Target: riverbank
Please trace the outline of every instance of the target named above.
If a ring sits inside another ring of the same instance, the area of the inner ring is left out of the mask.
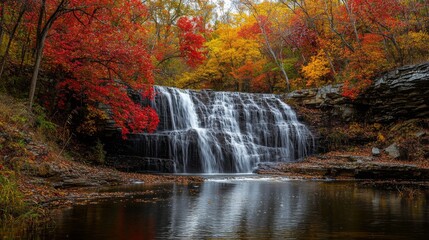
[[[177,176],[125,173],[104,166],[99,162],[94,162],[94,156],[99,159],[103,155],[98,152],[96,147],[77,148],[75,143],[70,141],[70,136],[65,133],[45,116],[42,108],[35,107],[32,113],[27,110],[27,103],[0,93],[0,213],[0,223],[4,224],[15,221],[36,223],[45,219],[49,216],[49,210],[55,207],[71,205],[103,198],[113,197],[113,193],[102,193],[97,191],[98,188],[108,186],[123,185],[137,182],[146,184],[169,183],[187,184],[201,182],[203,178],[188,176]]]
[[[103,198],[116,197],[121,197],[122,193],[100,192],[97,189],[105,187],[132,184],[161,184],[168,183],[185,184],[199,183],[203,181],[201,177],[188,176],[158,175],[120,172],[114,169],[99,166],[97,167],[75,162],[67,161],[58,161],[54,163],[63,165],[61,169],[52,173],[57,177],[45,178],[23,175],[20,177],[20,186],[23,193],[33,202],[44,207],[48,207],[70,205],[91,201]]]
[[[386,153],[381,153],[377,156],[373,156],[371,148],[366,147],[362,147],[354,151],[332,151],[327,153],[309,157],[302,161],[291,163],[260,163],[255,173],[266,175],[284,176],[294,178],[303,179],[358,180],[369,186],[388,188],[393,186],[410,187],[415,187],[429,189],[429,164],[426,160],[410,161],[395,160]]]

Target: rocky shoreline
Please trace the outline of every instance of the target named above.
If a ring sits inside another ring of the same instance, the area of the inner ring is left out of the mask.
[[[92,166],[87,164],[65,160],[61,160],[50,163],[46,162],[39,165],[33,165],[34,168],[45,168],[45,175],[41,174],[33,175],[21,175],[19,179],[20,189],[25,195],[28,201],[34,204],[44,207],[61,207],[93,201],[98,199],[102,199],[114,197],[126,197],[133,194],[142,194],[140,193],[117,193],[98,191],[101,189],[108,187],[133,184],[197,184],[203,181],[202,177],[194,176],[185,176],[165,175],[130,173],[121,172],[115,169],[99,166]]]
[[[107,187],[134,184],[200,184],[205,180],[201,177],[194,176],[158,175],[120,172],[114,169],[102,167],[95,167],[80,163],[72,162],[67,162],[61,169],[51,170],[52,176],[48,177],[22,175],[20,179],[20,188],[29,201],[44,208],[59,208],[92,202],[115,197],[129,197],[136,194],[144,194],[144,192],[113,192],[99,191]],[[341,152],[331,152],[326,154],[310,157],[301,162],[291,163],[261,163],[255,173],[262,175],[270,175],[290,177],[294,179],[313,180],[364,180],[368,185],[382,187],[393,185],[416,186],[429,189],[429,167],[420,162],[412,163],[393,160],[386,155],[374,157],[369,154]]]
[[[299,162],[293,163],[260,163],[255,173],[266,175],[284,176],[296,179],[319,180],[345,180],[360,181],[370,186],[384,187],[388,188],[393,185],[408,186],[429,189],[429,164],[423,161],[412,162],[395,160],[386,153],[376,157],[371,155],[371,149],[367,148],[363,148],[358,152],[343,152],[339,151],[313,156]]]

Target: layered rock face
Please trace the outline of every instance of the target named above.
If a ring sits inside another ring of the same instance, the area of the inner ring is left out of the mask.
[[[107,149],[109,153],[108,164],[124,170],[187,173],[251,173],[259,162],[288,162],[300,159],[310,154],[314,146],[312,135],[305,125],[299,122],[293,110],[281,100],[278,96],[270,94],[254,94],[227,92],[203,91],[194,91],[163,87],[155,87],[156,96],[151,106],[157,111],[160,118],[160,123],[156,132],[151,134],[136,134],[123,141],[116,140],[108,142]]]
[[[357,102],[364,106],[369,110],[366,113],[367,116],[373,116],[373,121],[380,122],[390,122],[398,119],[421,118],[429,117],[429,63],[417,65],[401,67],[394,71],[392,71],[377,79],[369,89],[357,99]]]
[[[376,79],[372,85],[356,99],[352,101],[341,96],[341,85],[328,86],[320,88],[301,90],[292,92],[286,96],[287,100],[296,102],[310,108],[317,108],[329,111],[333,116],[337,116],[346,121],[363,120],[370,122],[390,122],[403,119],[420,118],[424,118],[429,117],[429,63],[401,67]]]

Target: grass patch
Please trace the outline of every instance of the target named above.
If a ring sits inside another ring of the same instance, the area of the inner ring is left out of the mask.
[[[40,230],[46,227],[50,222],[50,218],[47,210],[26,200],[25,195],[20,191],[17,174],[11,170],[6,170],[4,166],[0,165],[1,168],[0,173],[0,236],[4,239],[28,239],[32,238],[31,236],[39,234]]]
[[[20,216],[25,213],[26,209],[26,203],[25,205],[23,194],[19,190],[13,172],[8,172],[2,171],[2,175],[0,175],[0,218],[3,221],[7,221],[15,218]],[[10,176],[6,176],[7,173]]]
[[[24,195],[19,189],[16,177],[13,171],[0,170],[0,221],[2,224],[5,223],[13,224],[20,223],[29,223],[33,224],[39,222],[42,215],[44,215],[42,210],[36,206],[32,206],[25,201]]]

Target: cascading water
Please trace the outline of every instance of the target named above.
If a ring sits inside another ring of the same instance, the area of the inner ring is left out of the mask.
[[[145,133],[130,136],[131,147],[133,152],[148,161],[170,161],[173,171],[177,173],[251,173],[259,162],[289,162],[305,157],[313,150],[314,144],[312,135],[305,125],[299,122],[293,110],[275,95],[271,94],[256,94],[229,92],[201,91],[184,90],[175,88],[155,86],[156,95],[152,105],[159,115],[160,123],[156,132],[151,134]]]

